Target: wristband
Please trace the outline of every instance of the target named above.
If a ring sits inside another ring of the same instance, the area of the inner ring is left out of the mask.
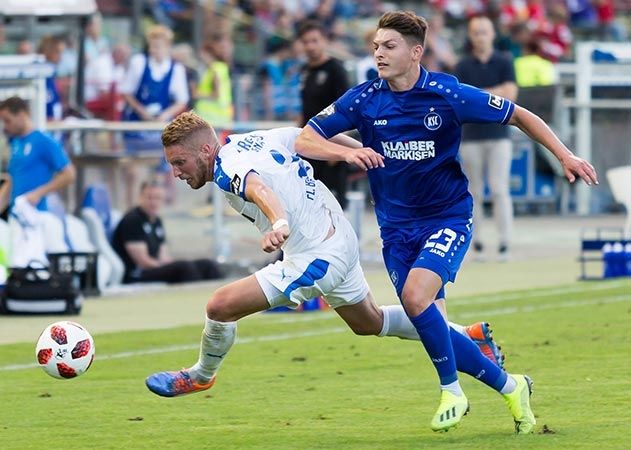
[[[282,218],[280,219],[278,219],[272,226],[272,230],[275,231],[281,228],[281,227],[286,226],[288,227],[289,224],[287,220]]]

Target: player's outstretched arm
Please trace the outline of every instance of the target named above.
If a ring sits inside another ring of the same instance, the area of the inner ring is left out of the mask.
[[[272,225],[272,230],[264,234],[261,245],[264,251],[270,253],[281,248],[283,244],[290,234],[290,230],[286,212],[279,198],[276,194],[262,179],[259,175],[254,172],[250,172],[245,178],[245,194],[246,200],[255,203],[267,218]]]
[[[515,104],[515,109],[509,122],[508,123],[519,128],[532,139],[538,142],[551,151],[560,162],[563,168],[565,175],[572,184],[577,177],[581,178],[586,184],[590,185],[599,183],[595,169],[588,161],[573,154],[560,140],[541,118],[528,110]]]
[[[372,149],[364,147],[352,148],[345,146],[347,144],[356,145],[344,138],[352,139],[346,136],[342,138],[340,134],[332,138],[332,140],[327,140],[315,131],[310,125],[306,125],[297,139],[295,143],[295,149],[297,153],[308,158],[329,161],[344,161],[350,164],[354,164],[364,170],[366,170],[384,166],[384,157]],[[343,142],[344,145],[335,142]]]

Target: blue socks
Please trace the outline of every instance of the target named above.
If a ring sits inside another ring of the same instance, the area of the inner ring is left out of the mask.
[[[432,361],[437,371],[441,385],[447,385],[457,381],[456,360],[454,353],[454,349],[450,335],[450,329],[435,304],[432,304],[425,310],[416,317],[410,317],[410,320],[416,329],[424,346]],[[476,347],[476,351],[484,358],[484,357]],[[472,345],[478,347],[471,341],[469,341]]]
[[[507,379],[507,374],[484,355],[472,340],[449,327],[435,304],[433,304],[416,317],[411,317],[410,320],[416,329],[424,346],[432,361],[439,376],[441,385],[447,385],[457,381],[457,371],[466,373],[481,381],[498,392],[505,386]]]
[[[498,392],[502,390],[507,380],[507,374],[489,359],[483,355],[478,346],[470,339],[450,327],[451,340],[456,361],[458,371],[466,373],[481,381]]]

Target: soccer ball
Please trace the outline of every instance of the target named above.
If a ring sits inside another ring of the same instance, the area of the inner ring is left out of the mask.
[[[87,371],[93,361],[95,350],[93,338],[83,326],[71,321],[60,321],[50,325],[43,331],[38,340],[35,351],[37,360],[41,368],[49,375],[56,378],[64,379],[77,377]]]

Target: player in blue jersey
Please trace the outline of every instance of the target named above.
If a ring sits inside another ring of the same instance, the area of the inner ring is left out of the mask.
[[[436,431],[445,431],[457,425],[468,409],[468,401],[459,384],[457,370],[472,375],[503,395],[515,421],[517,433],[523,434],[533,432],[535,421],[529,402],[532,381],[524,375],[508,375],[484,358],[477,357],[478,350],[468,339],[462,339],[445,321],[444,285],[453,282],[470,243],[472,231],[472,199],[458,157],[462,123],[471,122],[512,124],[548,149],[559,159],[570,182],[580,177],[588,184],[598,183],[594,168],[586,161],[573,155],[539,117],[503,98],[458,82],[455,77],[441,73],[430,73],[420,66],[427,26],[426,20],[410,12],[396,11],[384,14],[380,19],[374,42],[374,56],[380,77],[351,89],[334,103],[308,122],[295,144],[298,153],[310,158],[346,161],[367,170],[383,244],[383,257],[396,291],[438,373],[441,387],[441,400],[430,426]],[[364,146],[350,150],[326,139],[351,129],[358,129]]]

